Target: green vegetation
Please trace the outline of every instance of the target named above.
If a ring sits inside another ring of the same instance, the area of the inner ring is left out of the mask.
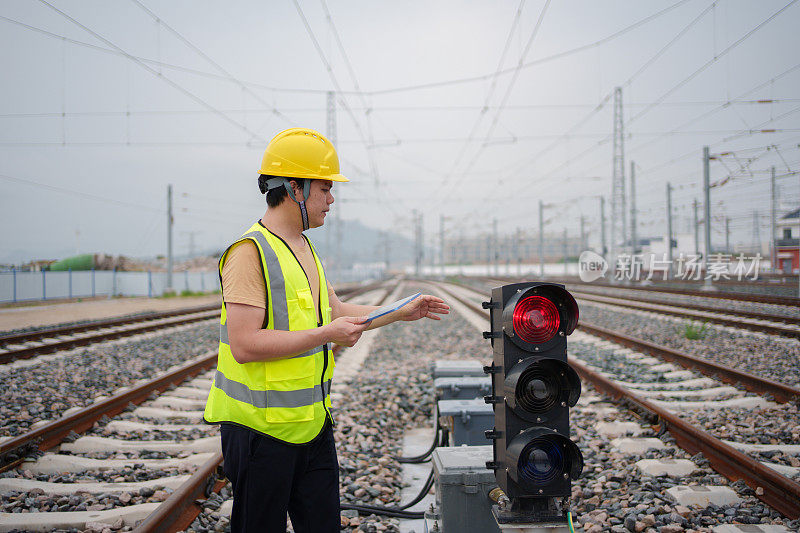
[[[704,338],[709,328],[708,323],[704,323],[700,326],[690,323],[684,324],[684,337],[690,340],[698,340]]]
[[[162,298],[189,297],[195,297],[204,296],[212,294],[218,294],[220,290],[206,291],[199,291],[183,290],[179,293],[173,290],[171,291],[166,291],[159,297]]]

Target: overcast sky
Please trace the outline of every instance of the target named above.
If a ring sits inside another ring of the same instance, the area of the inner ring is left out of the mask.
[[[165,252],[166,184],[174,184],[176,252],[186,253],[192,232],[198,249],[223,247],[264,212],[255,177],[265,145],[276,132],[291,126],[307,126],[327,133],[326,92],[336,91],[336,135],[342,170],[353,182],[335,186],[337,215],[410,235],[411,209],[423,211],[428,236],[438,233],[439,215],[447,215],[448,238],[484,234],[497,216],[501,233],[538,229],[537,201],[548,203],[547,232],[578,234],[580,215],[585,215],[591,243],[599,239],[599,196],[611,196],[613,88],[622,87],[626,181],[635,160],[640,236],[664,234],[666,181],[675,185],[676,229],[686,231],[693,199],[702,199],[702,145],[723,156],[711,163],[711,182],[728,181],[712,190],[713,240],[724,241],[724,218],[730,216],[734,242],[750,242],[755,210],[765,238],[769,211],[769,167],[777,167],[781,211],[798,206],[800,195],[800,125],[800,5],[786,0],[676,1],[476,1],[404,2],[129,0],[7,0],[0,4],[0,185],[2,237],[0,263],[92,252],[149,256]]]

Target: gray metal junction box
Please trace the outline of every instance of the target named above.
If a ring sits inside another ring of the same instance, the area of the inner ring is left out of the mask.
[[[494,411],[492,406],[485,403],[483,398],[466,400],[438,400],[439,424],[443,427],[448,428],[451,434],[450,444],[454,446],[469,445],[467,446],[485,445],[488,440],[485,435],[485,431],[492,429],[494,425]]]
[[[491,378],[488,376],[480,377],[448,377],[436,378],[434,382],[437,398],[441,400],[466,399],[482,398],[487,395],[491,395],[492,389]]]
[[[442,533],[499,533],[499,528],[492,514],[488,492],[496,486],[494,471],[486,469],[485,463],[493,459],[492,445],[482,446],[440,447],[434,451],[432,457],[435,479],[435,498],[440,517],[440,526]]]
[[[434,379],[444,377],[483,377],[486,375],[483,370],[483,365],[478,360],[436,360],[433,365],[433,375]]]

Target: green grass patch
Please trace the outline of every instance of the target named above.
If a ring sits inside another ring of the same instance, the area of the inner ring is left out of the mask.
[[[691,323],[684,324],[684,329],[683,334],[686,339],[693,340],[699,340],[704,338],[709,328],[708,323],[704,323],[700,325],[696,325]]]

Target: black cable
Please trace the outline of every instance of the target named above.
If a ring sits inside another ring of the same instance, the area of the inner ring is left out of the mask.
[[[420,502],[428,493],[432,487],[434,482],[434,472],[432,467],[430,472],[422,489],[411,501],[398,507],[391,507],[366,505],[359,505],[346,503],[341,505],[341,509],[350,509],[365,513],[371,513],[399,518],[423,518],[424,512],[405,511]]]
[[[434,439],[430,447],[422,454],[417,456],[409,457],[397,457],[396,459],[399,463],[410,464],[417,464],[427,462],[435,449],[435,448],[439,446],[439,429],[435,430]]]
[[[439,416],[438,407],[436,407],[434,422],[434,438],[430,447],[421,455],[410,457],[396,457],[396,460],[401,463],[410,464],[417,464],[427,462],[435,449],[440,444],[439,433]],[[442,429],[443,435],[446,430],[447,429]],[[444,441],[443,437],[442,441]]]
[[[397,518],[410,519],[420,519],[424,518],[424,512],[395,511],[390,508],[381,508],[377,507],[373,508],[351,504],[344,503],[339,507],[343,510],[355,510],[362,514],[374,514]]]
[[[413,506],[421,501],[428,493],[432,487],[434,482],[434,470],[432,466],[429,475],[423,487],[423,488],[417,496],[409,502],[400,506],[398,509],[403,510],[407,509]]]

